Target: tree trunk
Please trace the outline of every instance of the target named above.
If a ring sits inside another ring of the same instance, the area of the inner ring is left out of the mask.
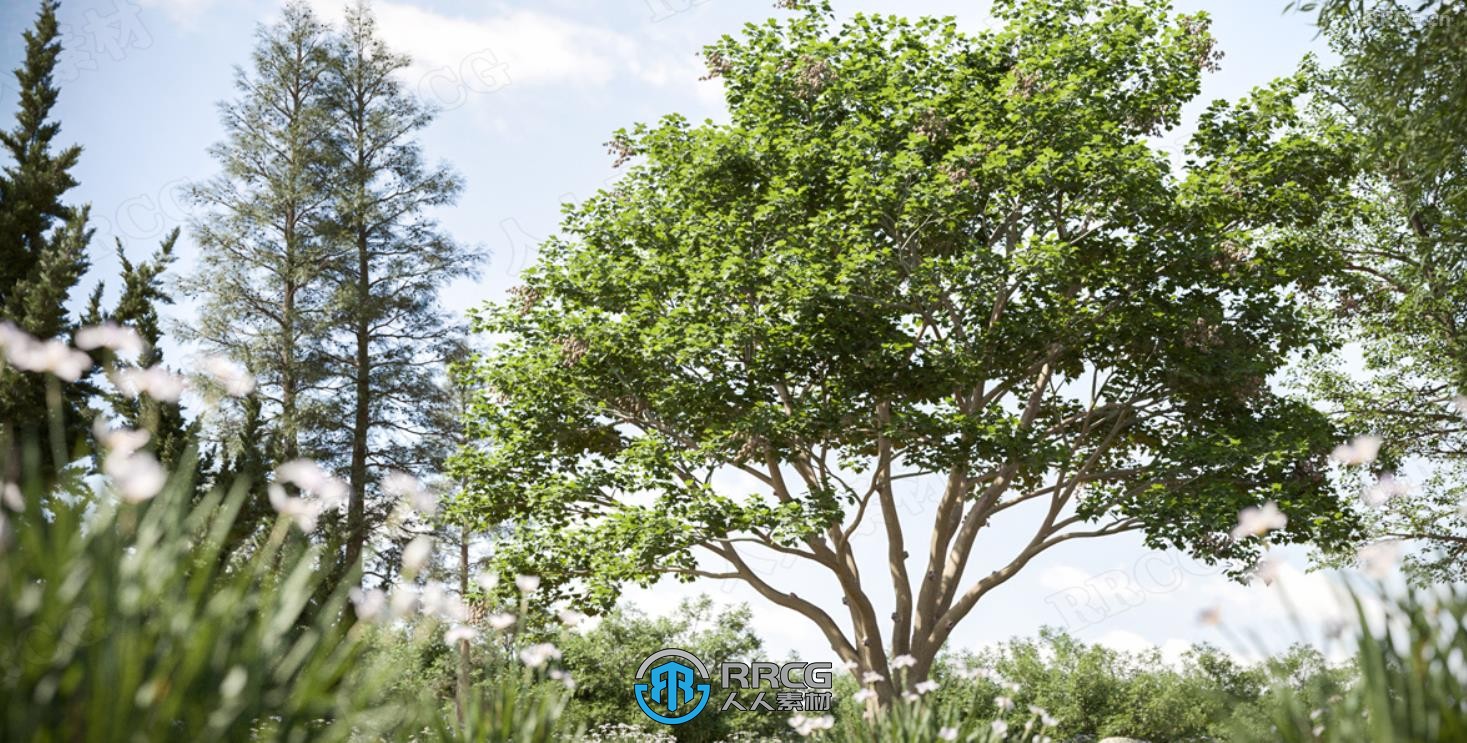
[[[461,730],[464,722],[464,709],[468,702],[469,686],[469,641],[461,638],[458,642],[458,660],[455,703],[458,720]],[[460,552],[459,581],[460,597],[467,597],[469,578],[469,532],[467,527],[462,527],[460,534]]]
[[[350,469],[350,499],[348,504],[347,541],[344,558],[345,573],[349,574],[359,567],[365,539],[365,499],[367,483],[367,459],[369,440],[371,389],[369,306],[370,296],[368,237],[364,226],[359,224],[357,232],[357,259],[355,323],[356,346],[355,353],[355,387],[354,420]]]

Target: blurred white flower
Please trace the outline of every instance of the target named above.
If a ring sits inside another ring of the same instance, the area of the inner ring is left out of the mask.
[[[908,691],[902,694],[902,699],[909,703],[916,703],[920,698],[916,693]]]
[[[109,322],[101,325],[85,327],[78,330],[74,337],[76,347],[90,352],[104,347],[123,359],[134,360],[144,351],[146,344],[136,330]]]
[[[1011,710],[1015,707],[1015,703],[1012,698],[1005,696],[999,696],[994,699],[995,706],[1001,711],[1006,712]]]
[[[931,680],[927,680],[914,685],[914,690],[919,694],[924,695],[935,691],[939,686],[937,682]]]
[[[868,671],[863,676],[861,681],[865,684],[876,684],[885,681],[885,677],[877,673]]]
[[[103,472],[122,499],[134,503],[146,501],[156,496],[166,484],[167,473],[152,455],[140,450],[151,440],[148,431],[110,428],[104,419],[98,418],[93,426],[94,435],[106,450],[102,465]]]
[[[1342,444],[1336,447],[1331,454],[1331,458],[1344,465],[1356,465],[1367,464],[1375,460],[1381,447],[1382,441],[1379,437],[1371,435],[1363,435],[1357,437],[1347,444]]]
[[[430,492],[412,475],[398,471],[392,471],[385,476],[383,482],[383,489],[389,496],[406,501],[418,514],[427,517],[433,517],[437,511],[437,498]]]
[[[125,456],[109,455],[104,459],[104,471],[110,478],[119,495],[126,501],[136,503],[150,500],[162,490],[167,480],[167,472],[152,455],[145,452],[134,452]]]
[[[991,724],[991,728],[994,735],[1002,737],[1007,735],[1008,729],[1008,724],[1002,720],[994,720]]]
[[[859,668],[859,663],[853,660],[847,660],[841,664],[849,671],[853,673]]]
[[[0,350],[12,365],[24,371],[49,373],[67,382],[76,382],[92,365],[91,357],[57,340],[40,341],[6,320],[0,323]]]
[[[396,618],[406,618],[416,612],[418,605],[418,594],[416,589],[409,585],[399,585],[394,590],[389,599],[389,613]]]
[[[938,738],[943,741],[956,741],[959,734],[957,728],[949,726],[940,729],[937,735]]]
[[[470,627],[462,625],[456,625],[446,630],[444,638],[446,643],[451,645],[463,641],[472,641],[478,637],[478,631]]]
[[[1398,478],[1390,473],[1385,473],[1378,478],[1375,484],[1366,489],[1361,496],[1363,502],[1368,506],[1377,507],[1382,505],[1394,498],[1409,495],[1414,488],[1411,482],[1403,478]]]
[[[122,394],[135,398],[145,394],[158,401],[172,403],[178,401],[185,387],[184,378],[159,365],[144,369],[128,368],[115,371],[111,378],[113,383]]]
[[[1283,563],[1283,561],[1269,555],[1265,555],[1259,559],[1255,567],[1253,575],[1263,582],[1265,586],[1271,586],[1279,577]]]
[[[851,698],[858,703],[864,703],[876,697],[876,692],[868,688],[863,688],[853,693]]]
[[[891,668],[896,669],[900,669],[910,667],[916,665],[916,659],[910,655],[903,654],[895,657],[890,663]]]
[[[256,389],[256,379],[244,367],[225,357],[216,355],[208,355],[195,365],[195,370],[209,377],[222,388],[226,395],[238,398],[246,397]]]
[[[516,618],[513,614],[503,613],[499,613],[489,616],[487,619],[488,624],[494,629],[498,631],[502,631],[507,629],[516,623]]]
[[[1401,543],[1396,540],[1384,540],[1367,545],[1359,550],[1359,556],[1363,570],[1368,576],[1381,581],[1386,578],[1394,571],[1401,556]]]
[[[3,503],[6,507],[15,512],[20,512],[24,511],[25,504],[22,492],[17,484],[12,482],[7,482],[0,489],[0,503]]]
[[[560,681],[568,691],[574,691],[576,688],[576,683],[570,674],[560,669],[554,669],[549,672],[548,676],[550,679]]]
[[[1054,727],[1058,721],[1052,716],[1044,708],[1031,704],[1028,708],[1032,715],[1037,716],[1044,727]]]
[[[480,589],[486,593],[492,592],[498,584],[498,574],[486,571],[478,574],[475,578],[475,583]]]
[[[349,597],[354,607],[355,613],[359,620],[367,622],[373,622],[382,617],[387,609],[387,595],[379,589],[363,589],[355,586],[349,593]]]
[[[522,592],[527,593],[531,593],[537,590],[540,586],[541,580],[538,576],[528,575],[520,575],[515,578],[516,587]]]
[[[268,499],[273,509],[281,515],[292,519],[301,531],[309,533],[315,529],[321,510],[321,504],[308,501],[302,498],[289,497],[284,488],[276,483],[270,483],[267,489]]]
[[[1269,501],[1261,507],[1249,506],[1240,512],[1238,518],[1238,524],[1232,532],[1232,538],[1237,539],[1264,535],[1272,531],[1284,528],[1287,524],[1287,516],[1280,511],[1275,502]]]
[[[552,644],[546,643],[542,643],[525,647],[520,653],[520,658],[524,665],[531,668],[540,668],[551,660],[557,660],[561,658],[561,651]]]
[[[402,569],[405,573],[416,574],[426,565],[432,553],[433,545],[431,538],[420,535],[411,540],[404,549],[402,555]]]
[[[563,609],[558,612],[558,617],[562,624],[569,628],[575,628],[585,621],[586,616],[572,609]]]
[[[236,665],[229,670],[221,683],[220,690],[222,697],[227,698],[232,698],[238,696],[243,690],[249,676],[243,667]]]
[[[834,716],[827,715],[816,717],[808,717],[802,714],[797,714],[788,720],[788,724],[802,737],[807,737],[821,730],[828,730],[834,727]]]
[[[344,482],[328,473],[317,463],[308,459],[295,459],[279,465],[275,472],[278,481],[294,485],[302,491],[317,496],[324,508],[334,508],[342,505],[348,500],[349,488]]]

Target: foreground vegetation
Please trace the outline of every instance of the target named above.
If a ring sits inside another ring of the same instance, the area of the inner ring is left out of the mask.
[[[511,607],[513,623],[491,617],[475,622],[437,584],[404,584],[381,596],[320,593],[319,550],[304,540],[294,518],[282,514],[249,561],[230,564],[220,553],[245,488],[218,488],[195,503],[188,471],[173,472],[157,496],[136,503],[122,499],[115,478],[42,487],[40,478],[4,498],[0,574],[0,712],[0,736],[8,740],[466,740],[486,741],[653,740],[662,735],[629,701],[629,668],[652,650],[678,645],[705,657],[751,659],[762,656],[746,610],[715,611],[706,600],[685,606],[676,619],[652,619],[627,608],[586,627],[576,618]],[[786,715],[706,715],[675,731],[685,741],[797,739],[802,731],[817,739],[851,741],[1030,740],[1036,733],[1064,741],[1119,734],[1148,740],[1327,741],[1452,740],[1467,732],[1467,682],[1455,665],[1467,649],[1467,595],[1427,591],[1389,602],[1386,621],[1361,634],[1351,663],[1332,667],[1317,650],[1301,647],[1259,665],[1244,664],[1217,648],[1197,647],[1172,667],[1156,653],[1126,653],[1084,644],[1055,631],[976,654],[943,656],[930,689],[881,716],[872,728],[854,676],[841,677],[832,717],[802,728]],[[467,652],[473,670],[469,694],[453,703],[459,654]],[[115,447],[103,457],[137,456]],[[355,619],[343,611],[354,599]]]

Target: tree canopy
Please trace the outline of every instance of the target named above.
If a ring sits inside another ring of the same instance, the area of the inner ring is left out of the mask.
[[[1003,30],[970,36],[945,19],[859,15],[841,23],[820,3],[707,47],[708,73],[724,82],[730,122],[694,124],[676,115],[618,132],[608,145],[627,170],[614,186],[567,210],[561,236],[548,241],[510,300],[485,306],[472,319],[496,344],[461,370],[472,389],[469,446],[456,461],[467,491],[454,510],[465,522],[514,526],[496,554],[506,570],[534,571],[577,602],[607,606],[623,582],[650,583],[662,575],[743,579],[767,598],[815,621],[843,659],[891,679],[886,654],[916,656],[909,683],[923,679],[936,651],[977,601],[1042,551],[1067,540],[1141,530],[1150,545],[1183,547],[1208,559],[1254,556],[1259,540],[1228,531],[1242,508],[1275,502],[1273,542],[1340,541],[1355,533],[1355,515],[1328,488],[1324,460],[1337,435],[1328,418],[1269,382],[1292,355],[1331,347],[1332,340],[1299,298],[1327,287],[1340,262],[1314,225],[1345,196],[1351,151],[1304,126],[1295,101],[1310,91],[1308,74],[1280,80],[1235,103],[1215,102],[1202,115],[1178,173],[1151,138],[1174,126],[1218,56],[1205,15],[1174,15],[1165,1],[1096,5],[1082,0],[996,2]],[[843,592],[845,607],[820,607],[751,570],[748,555],[775,551],[826,567]],[[851,551],[852,534],[879,510],[885,523],[894,614],[886,627]],[[921,477],[941,488],[927,548],[904,543],[897,503]],[[1032,532],[1027,546],[984,577],[964,575],[985,526]]]

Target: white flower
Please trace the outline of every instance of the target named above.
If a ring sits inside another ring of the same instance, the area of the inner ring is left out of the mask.
[[[444,637],[445,643],[452,645],[462,641],[472,641],[478,637],[478,631],[471,627],[460,625],[455,625],[446,631]]]
[[[1036,705],[1029,705],[1029,711],[1040,719],[1041,724],[1046,727],[1052,727],[1057,723],[1056,719],[1049,714],[1046,710]]]
[[[521,575],[516,577],[515,584],[520,591],[526,593],[531,593],[537,590],[540,586],[541,580],[538,576],[528,575]]]
[[[1381,438],[1371,435],[1363,435],[1355,438],[1348,444],[1343,444],[1336,447],[1331,454],[1331,458],[1345,466],[1367,464],[1375,460],[1377,456],[1382,443]]]
[[[919,700],[919,696],[915,693],[909,691],[903,693],[902,696],[903,700],[909,703],[915,703]]]
[[[22,492],[17,484],[12,482],[7,482],[0,489],[0,502],[12,511],[21,512],[24,510],[25,504]]]
[[[1007,735],[1008,729],[1008,724],[1002,720],[994,720],[991,725],[992,730],[994,735],[1002,737]]]
[[[994,699],[995,706],[1001,711],[1006,712],[1011,710],[1015,707],[1015,703],[1012,698],[1005,696],[999,696]]]
[[[1259,558],[1254,570],[1254,575],[1263,582],[1265,586],[1270,586],[1278,579],[1283,563],[1283,561],[1268,555]]]
[[[418,593],[414,587],[407,585],[399,585],[392,593],[389,600],[389,610],[392,616],[398,618],[404,618],[414,613],[418,605]]]
[[[1280,511],[1275,502],[1269,501],[1261,508],[1253,506],[1243,509],[1239,514],[1237,527],[1231,532],[1234,539],[1240,539],[1252,536],[1259,536],[1264,535],[1272,531],[1284,528],[1287,524],[1287,516]]]
[[[434,616],[452,622],[461,623],[468,618],[468,609],[457,596],[452,594],[440,583],[430,583],[421,592],[422,611],[425,615]]]
[[[359,620],[369,622],[375,621],[383,615],[387,607],[387,595],[379,589],[363,589],[355,586],[349,593],[349,598],[353,604],[356,616]]]
[[[82,328],[74,335],[75,346],[83,350],[90,351],[106,347],[118,356],[129,360],[136,359],[145,349],[145,342],[133,329],[109,322],[101,325]]]
[[[927,680],[914,685],[914,690],[919,694],[924,695],[932,692],[939,688],[939,684],[936,682],[931,680]]]
[[[278,481],[294,485],[304,492],[319,497],[324,508],[338,507],[346,502],[349,494],[349,488],[344,482],[328,473],[317,463],[308,459],[296,459],[281,464],[275,472]]]
[[[166,483],[167,475],[165,470],[152,455],[145,452],[135,452],[122,457],[110,455],[104,460],[104,470],[123,499],[135,503],[150,500],[160,492]]]
[[[1371,577],[1378,580],[1383,580],[1393,572],[1400,558],[1401,552],[1400,542],[1396,540],[1382,540],[1366,546],[1359,550],[1359,556],[1364,572]]]
[[[938,738],[943,741],[956,741],[958,736],[958,730],[954,727],[948,726],[940,729],[937,735]]]
[[[431,517],[435,515],[437,510],[437,500],[416,478],[409,474],[397,471],[392,471],[385,476],[383,482],[383,489],[390,496],[404,500],[417,512],[426,517]]]
[[[568,691],[574,691],[576,688],[576,683],[570,674],[560,669],[552,669],[548,675],[550,679],[560,681]]]
[[[868,671],[863,676],[861,681],[865,684],[876,684],[885,681],[885,677],[877,673]]]
[[[92,365],[91,357],[57,340],[40,341],[8,322],[0,322],[0,349],[12,365],[24,371],[50,373],[66,382],[76,382]]]
[[[243,667],[236,665],[229,670],[221,683],[220,690],[222,696],[226,698],[230,698],[238,696],[242,691],[248,679],[248,675]]]
[[[867,688],[863,688],[853,693],[851,698],[858,703],[864,703],[876,697],[876,691]]]
[[[525,647],[520,653],[520,660],[529,668],[539,668],[543,666],[550,660],[557,660],[561,658],[561,651],[552,644],[542,643]]]
[[[270,504],[274,510],[281,515],[292,519],[301,531],[310,532],[315,529],[321,510],[321,504],[307,501],[302,498],[295,498],[289,497],[283,487],[276,483],[272,483],[266,488]]]
[[[162,402],[177,402],[185,388],[185,379],[160,365],[144,369],[130,368],[117,370],[112,376],[113,383],[121,393],[134,398],[145,395]]]
[[[223,356],[212,355],[206,357],[195,366],[196,370],[212,378],[224,391],[227,395],[238,398],[246,397],[256,389],[256,379],[242,366]]]
[[[896,669],[900,669],[910,667],[916,665],[916,659],[910,655],[903,654],[893,658],[890,664],[891,668]]]
[[[516,623],[516,616],[506,613],[499,613],[489,616],[487,619],[488,624],[494,629],[498,631],[502,631],[512,626]]]
[[[1365,490],[1361,497],[1365,504],[1372,507],[1378,507],[1394,498],[1408,495],[1414,488],[1410,481],[1403,478],[1396,478],[1392,473],[1385,473],[1378,478],[1375,484]]]
[[[402,554],[402,570],[407,573],[416,574],[426,565],[432,553],[433,545],[431,538],[420,535],[408,543]]]
[[[475,583],[480,589],[486,593],[492,592],[498,583],[498,574],[490,572],[481,572],[475,578]]]
[[[585,615],[571,609],[563,609],[558,612],[558,617],[562,624],[568,628],[573,628],[578,626],[586,619]]]
[[[797,714],[789,719],[788,723],[801,737],[807,737],[820,730],[828,730],[834,727],[834,716],[826,715],[819,717],[807,717],[802,714]]]

